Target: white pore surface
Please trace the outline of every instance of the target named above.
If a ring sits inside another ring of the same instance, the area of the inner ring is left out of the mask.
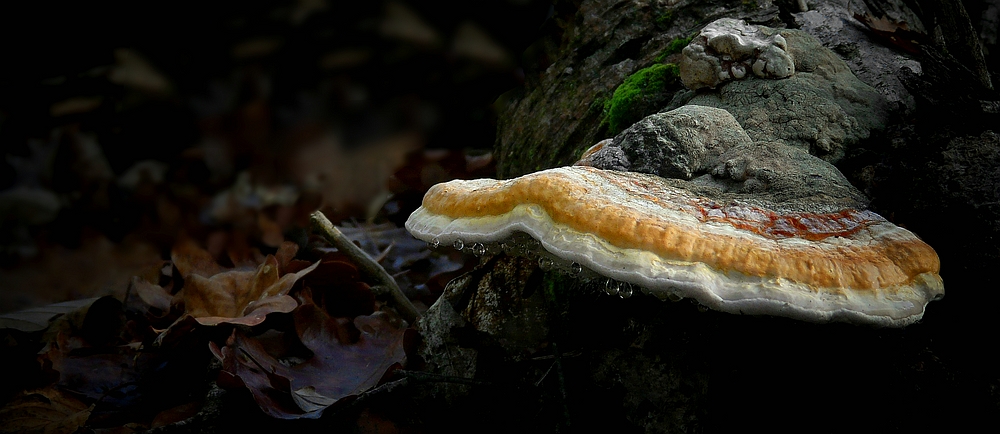
[[[715,270],[703,263],[671,260],[643,250],[616,247],[590,233],[584,233],[554,222],[540,206],[529,204],[518,206],[509,213],[499,216],[457,219],[434,214],[421,207],[410,216],[405,226],[414,237],[429,242],[439,241],[442,246],[450,246],[457,239],[466,244],[499,242],[509,239],[514,232],[523,232],[538,240],[544,249],[558,257],[578,263],[606,277],[640,286],[643,292],[664,299],[671,295],[694,299],[711,309],[738,314],[775,315],[813,322],[840,321],[881,326],[899,327],[915,322],[922,317],[926,303],[943,293],[943,285],[939,275],[926,273],[919,276],[909,285],[891,290],[837,291],[815,287],[785,279],[748,276],[741,273]],[[727,225],[715,223],[713,230],[739,231]],[[871,234],[887,229],[876,223]],[[883,223],[897,230],[903,230],[888,223]],[[790,238],[789,242],[808,242]]]

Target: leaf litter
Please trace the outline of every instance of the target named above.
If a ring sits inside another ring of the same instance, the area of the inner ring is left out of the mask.
[[[311,356],[296,364],[289,364],[287,358],[283,361],[266,350],[263,343],[236,330],[223,348],[212,343],[212,352],[223,364],[222,377],[233,380],[249,390],[262,411],[274,417],[286,419],[319,417],[325,409],[343,399],[352,397],[373,387],[394,368],[403,366],[406,359],[403,343],[405,328],[400,320],[387,312],[380,312],[355,317],[353,321],[343,317],[332,317],[306,297],[293,314],[296,335]]]
[[[0,427],[11,427],[11,410],[31,407],[50,412],[45,432],[129,432],[183,421],[196,408],[211,407],[210,395],[222,384],[253,391],[255,387],[214,380],[221,371],[211,348],[259,355],[262,364],[274,359],[284,368],[264,375],[275,404],[289,413],[316,414],[372,387],[406,360],[402,337],[413,333],[388,304],[373,293],[371,282],[349,256],[331,249],[306,231],[309,213],[320,207],[338,222],[353,217],[392,222],[397,226],[360,223],[350,236],[366,247],[422,312],[438,295],[425,281],[458,272],[466,261],[454,253],[430,252],[398,227],[430,183],[456,177],[482,177],[486,157],[470,157],[463,151],[425,151],[418,149],[433,139],[435,146],[470,145],[469,130],[433,119],[438,97],[457,108],[447,91],[407,98],[378,108],[384,93],[371,93],[370,102],[356,99],[386,82],[383,75],[369,73],[368,66],[403,62],[373,50],[345,75],[324,78],[320,93],[310,83],[292,86],[308,98],[289,105],[273,91],[283,75],[259,66],[275,61],[262,52],[217,67],[184,69],[183,77],[137,40],[135,48],[107,50],[111,54],[77,71],[59,71],[57,76],[19,81],[18,88],[47,90],[6,102],[1,117],[10,169],[0,194],[9,234],[0,237],[0,312],[44,305],[0,321],[0,365],[13,379],[0,386]],[[343,125],[323,121],[346,111],[363,116]],[[319,110],[311,94],[333,103]],[[285,383],[273,372],[286,372],[296,381]],[[22,114],[33,111],[49,114],[43,120]],[[197,44],[212,54],[216,44]],[[83,298],[64,306],[49,303]]]

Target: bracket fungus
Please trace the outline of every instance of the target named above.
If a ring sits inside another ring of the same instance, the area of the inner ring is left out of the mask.
[[[422,205],[407,219],[406,228],[416,237],[436,245],[468,246],[474,253],[539,246],[540,266],[561,262],[571,275],[593,273],[608,279],[609,288],[627,283],[661,299],[692,298],[708,308],[731,313],[784,316],[814,322],[842,321],[883,326],[904,326],[920,319],[928,302],[944,295],[938,258],[933,249],[910,232],[867,210],[850,209],[810,211],[760,201],[750,202],[709,187],[647,174],[574,166],[551,169],[508,180],[458,180],[436,185],[426,193]]]

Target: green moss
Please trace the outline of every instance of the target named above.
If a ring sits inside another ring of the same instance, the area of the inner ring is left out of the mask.
[[[588,112],[596,109],[597,108],[603,108],[603,106],[606,100],[606,98],[602,96],[597,96],[592,102],[588,108]]]
[[[665,99],[665,91],[669,85],[675,83],[679,73],[679,68],[674,64],[657,64],[638,71],[627,78],[622,84],[617,87],[611,99],[607,100],[604,105],[604,120],[607,124],[609,133],[613,135],[618,133],[648,114],[650,103]]]
[[[676,38],[670,41],[667,46],[655,59],[656,62],[662,62],[669,56],[673,54],[681,52],[690,42],[691,38],[690,37],[686,38]]]
[[[679,53],[690,43],[691,39],[690,37],[686,38],[676,38],[669,42],[664,52],[670,54]]]
[[[663,28],[669,28],[673,21],[675,17],[674,16],[673,10],[670,10],[655,18],[655,24]]]

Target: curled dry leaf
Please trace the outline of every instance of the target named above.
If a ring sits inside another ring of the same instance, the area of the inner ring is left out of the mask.
[[[303,344],[315,354],[312,358],[294,367],[291,382],[293,393],[327,396],[334,401],[363,392],[378,384],[382,377],[395,366],[405,362],[403,336],[406,329],[401,327],[401,320],[392,318],[386,312],[376,312],[371,315],[355,317],[353,325],[359,333],[356,341],[350,341],[353,330],[345,330],[346,326],[312,303],[301,305],[294,313],[296,330]]]
[[[317,305],[325,309],[330,315],[338,317],[352,317],[371,314],[376,308],[376,303],[374,295],[368,285],[362,281],[356,265],[343,253],[333,252],[324,255],[320,262],[320,266],[312,273],[304,278],[304,286],[309,289],[308,298]],[[305,296],[300,294],[300,298]]]
[[[25,392],[15,398],[0,410],[0,433],[24,433],[69,434],[75,432],[85,424],[94,408],[94,405],[88,406],[68,394],[53,387]]]
[[[183,277],[186,278],[194,274],[206,277],[210,277],[226,270],[226,269],[217,263],[214,257],[207,251],[203,249],[192,239],[183,239],[174,246],[171,253],[171,261]]]
[[[138,276],[134,276],[131,283],[132,289],[142,302],[151,307],[158,309],[162,312],[169,312],[172,300],[172,296],[165,289],[158,285],[152,284]]]
[[[203,325],[216,325],[222,323],[240,324],[250,326],[262,323],[269,312],[291,312],[297,305],[296,300],[288,295],[295,282],[316,268],[319,262],[295,273],[289,273],[279,277],[279,268],[277,259],[270,254],[265,261],[254,271],[244,271],[234,270],[222,272],[206,278],[198,274],[192,274],[186,277],[185,287],[182,291],[186,312]]]
[[[914,54],[921,54],[920,45],[922,40],[926,39],[926,35],[910,30],[906,22],[895,22],[886,16],[876,18],[869,14],[861,14],[855,13],[853,17],[863,24],[876,36],[907,52]]]
[[[234,330],[224,347],[219,347],[213,342],[208,343],[214,356],[222,362],[223,368],[220,373],[219,384],[224,387],[243,387],[249,391],[263,412],[274,418],[289,419],[311,417],[298,408],[291,397],[288,378],[277,372],[288,370],[265,351],[263,345],[256,340],[248,337],[238,330]],[[317,413],[312,417],[318,417]]]
[[[10,328],[30,333],[44,330],[50,326],[50,321],[54,320],[57,316],[68,314],[82,309],[85,315],[86,309],[99,298],[95,297],[52,304],[9,313],[0,314],[0,328]]]
[[[125,408],[134,406],[141,401],[143,392],[138,386],[145,376],[147,368],[162,362],[153,353],[140,351],[134,346],[129,345],[93,347],[78,336],[71,336],[65,331],[57,331],[38,356],[39,362],[48,370],[59,376],[56,386],[81,398],[92,401],[100,401],[104,408]]]
[[[313,353],[312,357],[299,364],[289,367],[264,350],[263,345],[255,339],[246,337],[238,329],[222,349],[211,343],[213,354],[223,362],[222,379],[231,379],[249,390],[262,410],[273,417],[288,419],[319,417],[324,409],[345,398],[357,395],[377,385],[387,372],[405,362],[403,339],[406,329],[401,327],[401,322],[382,312],[355,318],[353,322],[345,318],[332,318],[322,309],[308,301],[293,312],[297,333],[302,343]]]

